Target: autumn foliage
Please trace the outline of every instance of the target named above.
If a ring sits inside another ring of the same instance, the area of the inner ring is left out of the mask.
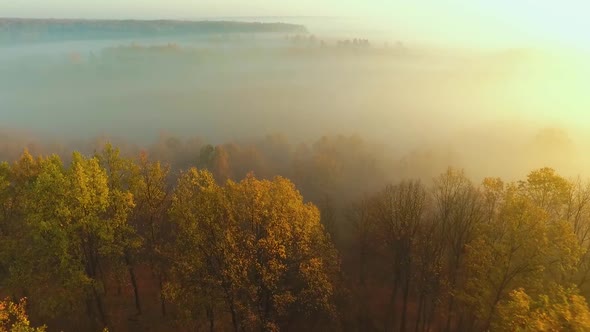
[[[16,162],[0,164],[0,296],[8,298],[0,303],[0,331],[45,331],[44,323],[48,330],[147,330],[272,331],[589,331],[590,313],[588,307],[590,263],[590,187],[578,179],[569,181],[550,168],[535,169],[522,181],[506,182],[498,178],[487,178],[477,185],[461,171],[451,168],[429,182],[409,179],[382,185],[380,190],[338,194],[353,187],[344,185],[340,177],[373,169],[357,160],[346,163],[346,155],[323,140],[313,152],[300,149],[294,162],[293,181],[274,175],[269,164],[266,176],[257,177],[233,159],[239,152],[253,165],[264,165],[256,151],[207,146],[195,152],[195,166],[177,171],[143,153],[131,159],[109,144],[92,156],[74,153],[66,164],[58,156],[34,156],[25,151]],[[295,185],[306,188],[305,198]]]

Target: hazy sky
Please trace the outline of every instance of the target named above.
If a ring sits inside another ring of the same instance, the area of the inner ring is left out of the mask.
[[[587,17],[590,10],[590,2],[582,0],[520,0],[516,1],[506,0],[351,0],[297,0],[289,1],[267,0],[61,0],[0,0],[0,16],[11,17],[106,18],[158,18],[191,19],[207,17],[254,16],[326,16],[354,18],[359,26],[387,31],[406,38],[462,44],[503,45],[509,46],[540,43],[561,44],[588,49],[590,44],[590,21]]]

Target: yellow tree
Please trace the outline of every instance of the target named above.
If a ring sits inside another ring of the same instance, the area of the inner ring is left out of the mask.
[[[167,182],[169,173],[169,167],[157,161],[151,161],[146,153],[141,153],[137,163],[137,184],[134,188],[134,200],[136,205],[132,216],[133,220],[133,224],[138,234],[143,239],[144,247],[144,254],[149,262],[150,266],[158,281],[160,292],[161,311],[164,316],[166,313],[166,308],[163,293],[163,287],[164,275],[167,268],[164,254],[164,248],[165,238],[169,233],[169,229],[167,221],[167,213],[170,203],[170,194]]]
[[[87,305],[89,312],[93,311],[92,301],[95,301],[98,317],[102,324],[106,324],[106,316],[102,296],[104,284],[100,281],[104,277],[103,260],[103,255],[110,254],[113,248],[116,227],[108,220],[103,219],[107,211],[110,202],[108,182],[108,177],[105,170],[101,168],[97,158],[86,158],[78,153],[74,153],[72,162],[67,173],[68,180],[70,185],[68,199],[68,215],[73,236],[72,240],[79,250],[80,258],[86,274],[91,281],[88,294]]]
[[[588,245],[587,236],[590,229],[589,211],[590,205],[590,192],[580,181],[572,182],[560,176],[555,170],[546,167],[530,172],[525,181],[519,181],[519,194],[529,199],[539,208],[543,209],[547,215],[549,224],[553,231],[551,241],[556,244],[564,244],[566,247],[556,248],[550,253],[554,262],[561,262],[569,266],[564,270],[564,266],[554,266],[548,267],[547,271],[552,274],[551,278],[560,282],[578,280],[578,285],[583,285],[588,263],[587,255],[581,259],[580,255],[587,251]],[[560,255],[567,252],[568,247],[576,246],[576,250],[570,255]],[[581,268],[581,273],[577,273],[573,267]],[[577,241],[577,246],[573,243]]]
[[[251,323],[265,330],[277,330],[280,322],[289,313],[293,315],[306,315],[321,312],[329,314],[333,311],[332,302],[333,292],[331,276],[337,268],[335,251],[320,222],[319,210],[310,203],[305,204],[302,197],[289,180],[279,177],[271,181],[257,179],[250,175],[238,183],[228,182],[225,191],[229,219],[237,226],[238,232],[235,236],[238,246],[245,254],[239,281],[247,291],[241,299]]]
[[[168,297],[179,305],[183,313],[197,322],[205,312],[209,328],[212,332],[223,316],[222,308],[227,307],[235,331],[239,328],[237,296],[234,292],[232,274],[228,272],[232,267],[229,255],[238,253],[231,236],[234,232],[223,211],[222,191],[210,172],[193,168],[181,175],[175,188],[170,211],[170,217],[174,227],[173,232],[175,241],[168,250],[172,264],[171,279],[166,288]]]
[[[491,328],[495,331],[520,331],[524,332],[543,331],[570,331],[581,332],[590,330],[590,311],[584,297],[579,295],[575,287],[567,288],[553,284],[542,294],[532,297],[527,294],[523,288],[519,288],[510,292],[506,300],[502,301],[498,307],[498,319]]]
[[[103,216],[113,228],[112,232],[113,236],[112,243],[108,246],[109,250],[104,252],[105,262],[114,273],[119,283],[127,272],[133,289],[136,311],[141,314],[141,304],[137,279],[134,266],[135,259],[142,245],[142,241],[135,228],[130,223],[130,217],[135,206],[133,194],[139,186],[140,181],[138,168],[131,159],[122,157],[118,149],[107,143],[101,152],[95,156],[107,176],[108,196],[108,205]]]
[[[527,179],[519,182],[519,188],[525,196],[529,198],[535,205],[547,211],[550,217],[556,219],[561,219],[565,218],[566,209],[570,193],[572,189],[572,184],[566,179],[558,175],[554,169],[546,167],[533,171],[527,175]]]
[[[21,299],[17,304],[7,299],[0,302],[0,332],[46,332],[46,326],[36,327],[32,327],[25,309],[26,305],[26,299]]]
[[[578,178],[573,184],[567,206],[567,212],[566,217],[578,239],[579,243],[585,250],[584,255],[580,261],[577,272],[572,277],[572,281],[576,283],[580,289],[581,293],[587,296],[590,294],[588,281],[590,276],[590,183],[584,183]]]
[[[547,201],[522,190],[522,185],[511,184],[501,191],[499,187],[490,188],[489,183],[484,181],[485,195],[502,192],[501,204],[489,222],[480,225],[479,234],[467,247],[467,254],[465,262],[465,268],[468,278],[460,297],[473,312],[476,319],[474,326],[485,330],[494,325],[499,318],[498,307],[501,302],[506,299],[511,291],[523,286],[532,294],[540,294],[541,290],[550,282],[562,282],[562,276],[574,270],[583,252],[569,224],[564,221],[555,221],[551,219],[545,204],[539,204]],[[556,194],[544,193],[545,198]]]
[[[334,291],[331,278],[338,268],[336,254],[320,222],[319,212],[315,206],[305,203],[291,182],[282,178],[277,178],[272,181],[258,180],[251,175],[237,183],[230,181],[222,187],[216,185],[210,172],[193,169],[181,176],[174,195],[171,216],[177,227],[177,252],[186,251],[186,255],[176,259],[174,271],[177,282],[171,285],[176,294],[182,294],[193,299],[210,299],[202,305],[209,310],[217,308],[221,298],[230,313],[234,330],[247,329],[278,330],[287,320],[297,317],[311,317],[319,313],[333,313],[332,299]]]

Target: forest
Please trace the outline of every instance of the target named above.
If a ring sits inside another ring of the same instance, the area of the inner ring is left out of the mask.
[[[233,22],[214,15],[212,21],[0,18],[0,332],[116,331],[340,331],[465,332],[590,331],[590,203],[588,106],[589,67],[586,52],[526,45],[480,46],[479,39],[460,47],[448,41],[437,44],[439,27],[430,21],[422,32],[434,39],[419,40],[398,30],[380,31],[362,28],[361,20],[324,17],[286,17],[276,24],[277,17],[236,18]],[[160,18],[155,0],[152,7],[138,8]],[[112,17],[135,17],[123,10]]]
[[[144,150],[120,149],[105,141],[91,153],[75,152],[68,156],[32,154],[27,150],[14,160],[0,165],[0,296],[0,331],[69,331],[81,330],[138,331],[196,330],[201,331],[478,331],[583,331],[590,329],[590,312],[588,307],[590,262],[590,184],[581,178],[565,178],[549,167],[534,169],[521,179],[509,181],[491,175],[476,183],[461,169],[451,168],[429,179],[410,178],[388,179],[365,142],[357,137],[323,137],[311,146],[301,145],[293,149],[279,136],[270,136],[256,144],[197,144],[169,138]]]

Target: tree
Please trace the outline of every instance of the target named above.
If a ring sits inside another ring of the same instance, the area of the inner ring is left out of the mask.
[[[468,278],[462,291],[460,297],[472,311],[476,319],[475,325],[477,329],[486,330],[495,324],[499,317],[498,307],[512,291],[520,287],[526,287],[531,294],[540,294],[549,282],[563,282],[563,276],[574,271],[583,253],[570,225],[564,221],[553,221],[540,200],[526,192],[522,192],[520,186],[511,183],[503,192],[502,204],[489,223],[480,225],[478,235],[467,247],[465,263],[465,271]],[[554,193],[545,193],[546,197]]]
[[[307,315],[319,312],[330,315],[334,309],[331,302],[334,291],[332,287],[331,274],[335,272],[337,259],[333,248],[320,222],[319,210],[311,204],[304,204],[301,196],[290,181],[280,177],[270,181],[260,181],[250,175],[239,183],[229,182],[226,187],[226,194],[229,199],[229,212],[230,220],[237,224],[240,231],[237,236],[238,242],[248,255],[245,267],[247,272],[245,280],[241,280],[249,291],[246,301],[249,315],[255,314],[254,325],[259,325],[266,330],[273,330],[277,328],[281,317],[288,315]]]
[[[0,301],[0,332],[46,332],[46,326],[36,327],[31,327],[27,314],[25,310],[26,306],[26,300],[22,299],[17,303],[13,302],[8,299]]]
[[[214,152],[213,159],[209,169],[214,175],[217,180],[221,183],[223,183],[227,180],[233,178],[232,170],[230,164],[230,155],[225,147],[221,146],[216,146]]]
[[[119,221],[106,214],[111,202],[109,194],[108,179],[106,171],[100,167],[98,158],[86,158],[78,153],[74,153],[72,162],[66,174],[69,186],[66,198],[66,222],[70,227],[72,245],[77,249],[77,254],[86,276],[89,280],[87,307],[89,314],[96,308],[100,324],[108,325],[103,299],[104,279],[103,258],[117,252],[120,248],[115,241]],[[122,200],[120,207],[126,207],[132,205],[132,196],[121,196]],[[93,300],[96,305],[91,305]],[[56,213],[60,213],[59,209]]]
[[[467,280],[460,297],[471,309],[480,324],[479,328],[483,330],[488,329],[496,314],[496,308],[498,304],[507,294],[511,290],[520,285],[537,283],[542,277],[544,257],[548,250],[547,229],[543,211],[526,200],[515,198],[507,203],[502,209],[499,216],[490,224],[482,226],[481,235],[469,244],[465,261]]]
[[[572,277],[570,281],[575,282],[580,289],[581,293],[588,296],[588,282],[590,274],[590,187],[590,183],[585,183],[579,178],[572,182],[571,190],[568,197],[567,208],[565,218],[570,224],[582,248],[584,248],[585,252],[578,266],[578,270]]]
[[[548,212],[551,218],[558,219],[563,218],[566,205],[568,202],[569,195],[572,189],[572,184],[564,178],[560,176],[551,168],[546,167],[530,172],[525,181],[519,181],[519,188],[534,204]]]
[[[201,148],[200,152],[198,165],[199,167],[208,169],[214,175],[216,180],[220,183],[224,183],[228,179],[232,178],[232,171],[230,167],[230,156],[226,148],[220,145],[218,146],[206,145]]]
[[[356,306],[357,314],[357,322],[359,330],[375,330],[370,318],[371,311],[370,306],[370,291],[371,277],[375,277],[374,261],[373,257],[377,256],[376,223],[372,216],[374,208],[375,200],[374,196],[365,196],[350,206],[348,213],[348,218],[351,224],[352,234],[351,253],[347,255],[352,264],[351,271],[347,271],[352,277],[352,282],[351,289]]]
[[[444,269],[444,253],[445,245],[440,239],[440,233],[441,225],[432,216],[430,212],[426,212],[427,216],[420,226],[416,240],[416,247],[414,253],[415,266],[414,283],[417,296],[417,305],[415,325],[415,331],[428,331],[436,318],[436,311],[443,298],[443,293],[445,284]]]
[[[418,232],[421,228],[426,207],[426,191],[420,182],[410,181],[388,186],[378,195],[376,208],[373,215],[381,238],[380,242],[384,244],[385,254],[391,265],[392,277],[390,307],[389,313],[392,318],[390,328],[395,329],[395,312],[393,308],[397,299],[398,290],[402,290],[402,303],[400,331],[405,331],[407,326],[407,311],[412,280],[414,276],[414,259],[416,254],[418,242]]]
[[[109,257],[120,255],[121,244],[118,240],[118,234],[125,219],[125,213],[132,205],[132,198],[128,195],[120,195],[109,190],[107,173],[101,168],[97,158],[87,158],[75,152],[69,168],[65,169],[59,158],[55,156],[38,160],[38,175],[27,189],[25,197],[23,227],[26,231],[19,241],[21,245],[19,257],[11,270],[11,288],[17,290],[21,288],[33,299],[32,303],[43,313],[50,315],[75,312],[81,308],[80,303],[85,301],[88,315],[97,320],[100,325],[105,326],[108,322],[103,300],[105,271],[104,264]],[[119,200],[115,201],[111,195],[116,195]]]
[[[37,313],[43,316],[55,316],[65,312],[75,312],[85,295],[84,291],[90,282],[76,258],[76,249],[71,245],[73,236],[69,222],[70,206],[68,199],[70,184],[60,159],[55,156],[43,159],[39,158],[32,164],[33,158],[26,153],[20,161],[12,167],[14,194],[13,199],[17,199],[10,214],[18,224],[20,231],[11,233],[11,245],[7,248],[3,248],[3,253],[12,258],[7,281],[5,285],[13,294],[22,294],[30,297]],[[31,172],[33,164],[35,171]]]
[[[130,218],[135,206],[133,194],[139,186],[138,166],[130,159],[121,157],[119,149],[115,148],[108,142],[101,152],[95,156],[106,173],[109,192],[109,202],[105,217],[109,219],[115,229],[113,231],[114,238],[112,242],[112,250],[107,258],[111,268],[115,273],[118,280],[122,279],[125,272],[127,272],[133,289],[136,311],[141,314],[141,304],[137,279],[134,266],[134,261],[143,243],[136,230],[130,223]]]
[[[330,195],[325,195],[325,196],[319,205],[320,210],[321,214],[321,219],[323,227],[330,236],[333,242],[337,241],[338,234],[338,230],[335,213],[336,213],[333,201]]]
[[[192,169],[180,178],[172,200],[171,217],[177,226],[177,241],[175,246],[191,253],[175,260],[175,279],[172,283],[173,299],[178,299],[179,293],[188,296],[181,301],[206,301],[200,305],[218,308],[218,300],[222,300],[231,316],[234,330],[247,329],[278,330],[282,324],[297,317],[313,317],[316,313],[334,314],[332,299],[334,291],[331,278],[338,269],[336,254],[320,222],[319,212],[315,206],[305,203],[291,182],[282,178],[271,180],[258,180],[251,175],[238,183],[229,181],[223,186],[216,185],[210,172]]]
[[[136,186],[134,188],[135,208],[132,217],[132,222],[139,236],[143,239],[142,244],[151,268],[158,281],[160,296],[160,303],[162,315],[166,315],[166,308],[163,290],[164,276],[167,269],[164,244],[169,232],[167,213],[170,201],[168,185],[169,166],[163,165],[159,162],[150,161],[146,153],[140,153],[136,171],[138,179]]]
[[[184,314],[193,319],[197,320],[204,311],[208,319],[210,330],[214,330],[216,325],[215,314],[225,305],[230,313],[233,327],[237,331],[239,327],[239,320],[236,296],[232,287],[232,281],[225,271],[230,269],[227,265],[231,263],[228,256],[236,248],[232,247],[230,224],[224,218],[222,212],[222,192],[210,172],[202,171],[193,168],[180,176],[172,198],[172,204],[170,210],[170,217],[174,227],[174,241],[170,250],[172,256],[171,278],[166,288],[168,297],[176,303],[180,304]]]
[[[469,179],[465,176],[464,172],[450,168],[435,180],[433,192],[435,218],[440,225],[440,241],[445,244],[444,250],[447,257],[446,263],[448,280],[449,295],[446,330],[450,330],[455,317],[455,323],[461,325],[462,316],[456,317],[455,306],[455,294],[462,286],[461,274],[466,245],[474,239],[478,225],[483,221],[484,215],[481,193],[473,185]]]
[[[557,285],[553,285],[548,288],[548,293],[539,295],[533,298],[526,293],[524,288],[519,288],[511,291],[508,298],[498,306],[499,319],[493,326],[493,330],[498,331],[586,331],[590,330],[590,312],[585,298],[579,295],[575,287],[567,288]]]

